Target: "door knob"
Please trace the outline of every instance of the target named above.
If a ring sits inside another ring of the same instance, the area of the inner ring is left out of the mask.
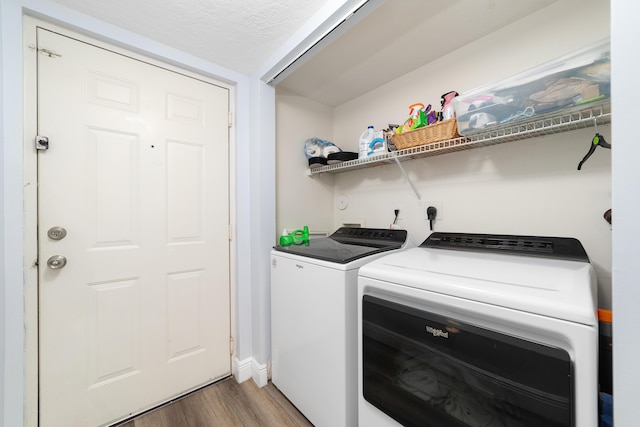
[[[66,266],[67,261],[66,257],[65,257],[61,255],[55,255],[50,257],[47,261],[47,266],[51,269],[55,270],[57,269],[61,269]]]

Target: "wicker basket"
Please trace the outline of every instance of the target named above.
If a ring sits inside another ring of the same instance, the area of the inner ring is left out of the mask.
[[[392,141],[396,148],[400,150],[413,147],[456,138],[461,137],[458,133],[456,118],[454,118],[405,132],[392,135]]]

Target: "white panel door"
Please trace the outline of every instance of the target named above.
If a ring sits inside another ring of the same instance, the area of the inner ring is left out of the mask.
[[[38,134],[49,137],[49,149],[38,154],[40,426],[93,426],[109,424],[230,373],[228,120],[229,90],[39,28],[38,48],[52,52],[38,54]],[[52,269],[46,262],[58,254],[68,260],[64,268]],[[64,227],[67,235],[58,241],[47,233],[54,227]]]

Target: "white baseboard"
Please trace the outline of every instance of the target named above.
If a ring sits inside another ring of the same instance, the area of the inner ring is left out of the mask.
[[[251,378],[260,387],[266,386],[268,382],[268,368],[267,364],[261,364],[253,358],[249,358],[242,360],[233,357],[232,368],[232,373],[239,384]]]

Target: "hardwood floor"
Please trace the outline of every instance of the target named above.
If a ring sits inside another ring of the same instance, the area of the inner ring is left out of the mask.
[[[235,379],[231,377],[199,390],[171,403],[141,415],[124,423],[118,424],[117,427],[207,427],[212,426],[281,427],[314,427],[311,423],[289,402],[275,386],[270,383],[261,389],[251,380],[238,384]]]

